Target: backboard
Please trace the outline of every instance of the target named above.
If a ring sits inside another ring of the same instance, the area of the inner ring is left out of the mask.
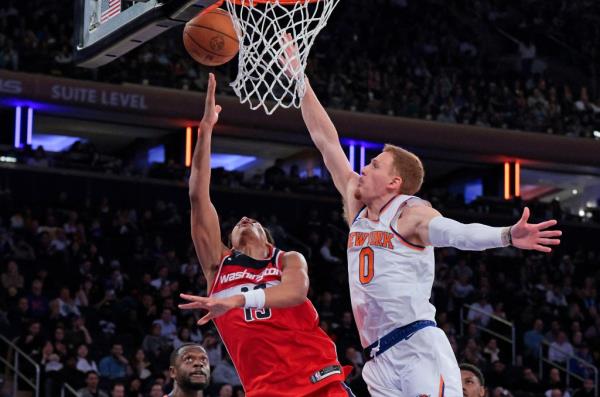
[[[130,51],[173,27],[186,23],[204,9],[216,3],[218,0],[75,0],[75,41],[76,45],[74,59],[78,66],[89,68],[96,68],[106,64]]]

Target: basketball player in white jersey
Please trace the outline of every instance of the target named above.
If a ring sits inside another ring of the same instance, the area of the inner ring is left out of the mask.
[[[352,307],[363,347],[369,359],[364,368],[363,375],[372,397],[462,396],[461,375],[454,355],[445,333],[434,325],[435,308],[429,303],[434,276],[434,247],[454,247],[465,250],[483,250],[511,245],[523,249],[551,252],[550,246],[559,244],[560,230],[545,230],[557,223],[553,220],[537,224],[528,224],[529,209],[525,208],[522,217],[515,225],[508,227],[492,227],[480,224],[463,224],[444,217],[427,202],[414,196],[420,189],[424,174],[422,163],[416,155],[396,146],[388,145],[358,174],[353,171],[340,144],[337,131],[306,79],[307,91],[302,102],[302,114],[312,139],[322,155],[336,187],[343,197],[346,219],[350,227],[348,243],[348,269]],[[287,55],[294,56],[293,45]]]

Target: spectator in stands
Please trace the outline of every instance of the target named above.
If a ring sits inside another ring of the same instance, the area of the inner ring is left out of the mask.
[[[31,285],[31,291],[28,296],[29,306],[31,316],[38,319],[43,318],[47,314],[49,310],[48,303],[49,302],[47,297],[43,295],[43,284],[42,280],[38,279],[34,279]]]
[[[101,359],[99,365],[100,374],[104,377],[110,379],[110,380],[123,379],[131,372],[129,365],[129,361],[123,354],[123,346],[119,343],[113,343],[111,349],[111,354]]]
[[[126,397],[125,386],[123,383],[118,382],[114,384],[113,384],[110,397]]]
[[[17,263],[13,260],[9,260],[7,264],[6,271],[1,274],[1,281],[3,289],[7,290],[10,288],[15,288],[18,290],[22,290],[24,286],[24,277],[20,274]]]
[[[223,358],[214,368],[212,375],[213,379],[216,384],[229,384],[233,386],[241,386],[241,382],[238,375],[228,354],[225,354]]]
[[[99,372],[96,362],[94,360],[88,359],[88,354],[89,350],[86,344],[80,344],[77,349],[77,361],[76,368],[80,371],[84,373],[88,373],[90,371],[97,373]]]
[[[78,395],[81,397],[109,397],[107,393],[103,390],[99,388],[99,378],[97,373],[93,371],[89,371],[86,375],[85,382],[86,386],[83,388],[78,390]]]
[[[572,345],[568,340],[565,332],[561,331],[558,335],[557,340],[551,343],[548,352],[548,358],[552,361],[559,363],[566,363],[570,356],[574,355],[574,350]]]
[[[29,300],[25,297],[20,297],[17,302],[16,307],[10,309],[8,316],[8,320],[11,326],[8,330],[11,337],[15,337],[22,333],[30,320],[29,309]]]
[[[481,293],[478,300],[470,308],[467,316],[467,320],[472,321],[483,327],[487,327],[491,319],[490,315],[493,314],[494,308],[489,304],[487,296],[483,293]]]
[[[149,397],[164,397],[163,389],[161,384],[159,383],[154,383],[151,388],[150,390]]]
[[[486,375],[486,378],[488,387],[493,389],[497,387],[509,388],[512,382],[512,378],[506,365],[501,361],[499,360],[492,363],[491,371]]]
[[[525,333],[523,337],[525,348],[525,354],[532,357],[537,358],[539,354],[539,349],[544,339],[543,328],[543,322],[540,318],[535,319],[533,324],[533,328]]]
[[[483,375],[480,369],[473,365],[465,363],[459,364],[461,375],[463,394],[464,397],[484,397],[486,394],[485,380]]]
[[[151,334],[145,336],[142,343],[142,347],[145,353],[148,354],[150,360],[156,360],[162,355],[171,347],[171,343],[167,337],[161,335],[162,328],[159,323],[153,323],[151,327]]]
[[[561,379],[561,375],[559,369],[555,368],[551,368],[549,372],[549,376],[545,383],[546,394],[550,391],[556,389],[563,391],[566,386],[565,382]]]
[[[205,348],[209,358],[210,365],[213,367],[222,361],[223,357],[223,351],[222,344],[213,330],[209,330],[204,333],[204,339],[202,345]]]
[[[591,397],[595,396],[594,389],[594,379],[590,378],[586,378],[583,383],[583,387],[577,390],[573,395],[573,397]]]
[[[176,337],[173,342],[173,348],[176,349],[183,345],[183,344],[195,342],[193,340],[192,342],[190,331],[188,327],[181,327]]]
[[[264,178],[265,186],[268,190],[282,191],[285,186],[286,182],[286,174],[283,168],[283,159],[276,159],[273,165],[265,170]]]
[[[534,372],[530,367],[525,367],[522,371],[521,378],[516,382],[515,389],[523,393],[525,397],[534,397],[544,393],[545,389],[543,384],[539,380],[537,376]]]
[[[233,388],[232,386],[228,384],[225,384],[221,386],[218,393],[218,397],[233,397]]]
[[[486,359],[488,363],[492,363],[496,362],[500,360],[500,350],[497,344],[497,342],[495,338],[491,338],[486,345],[483,350],[483,355]]]
[[[137,378],[143,381],[151,377],[152,373],[150,369],[152,368],[152,364],[147,360],[143,349],[137,349],[137,350],[131,361],[131,367],[133,371],[133,375]]]
[[[329,237],[326,237],[319,251],[320,253],[322,258],[327,262],[333,264],[338,264],[342,262],[341,259],[333,255],[332,256],[331,250],[332,242],[333,242],[332,238],[328,236]]]
[[[164,308],[161,314],[161,318],[154,321],[153,324],[159,324],[161,327],[161,333],[160,335],[165,337],[171,341],[175,339],[177,335],[176,318],[172,315],[172,311],[168,308]]]

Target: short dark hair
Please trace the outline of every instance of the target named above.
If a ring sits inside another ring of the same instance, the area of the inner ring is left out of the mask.
[[[477,367],[471,364],[465,363],[463,363],[459,365],[460,370],[463,370],[472,372],[478,379],[481,385],[481,386],[485,386],[485,379],[480,369]]]
[[[90,370],[85,373],[85,376],[86,380],[89,376],[91,374],[98,376],[99,376],[98,372],[97,372],[94,370]]]
[[[180,354],[183,349],[191,346],[199,348],[203,351],[206,352],[206,351],[202,345],[197,343],[185,343],[180,346],[172,351],[170,355],[170,366],[174,366],[176,361]]]

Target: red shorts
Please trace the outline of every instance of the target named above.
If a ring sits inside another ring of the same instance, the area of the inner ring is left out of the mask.
[[[333,382],[314,392],[303,397],[352,397],[354,396],[350,390],[347,386],[341,382]]]

